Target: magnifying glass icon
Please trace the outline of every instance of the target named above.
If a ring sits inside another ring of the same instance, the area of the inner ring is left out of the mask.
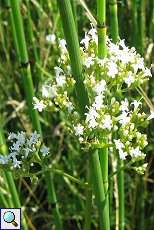
[[[9,211],[5,212],[3,216],[3,220],[7,223],[10,223],[16,227],[18,226],[17,222],[15,220],[15,215],[12,211]]]

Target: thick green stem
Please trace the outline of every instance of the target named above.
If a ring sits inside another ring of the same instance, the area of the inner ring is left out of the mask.
[[[108,191],[109,187],[108,182],[108,148],[103,148],[105,149],[101,149],[99,152],[99,156],[101,168],[103,181],[104,185],[105,198],[105,202],[104,204],[106,209],[108,213],[106,216],[106,221],[110,227],[109,207],[109,200]],[[107,143],[107,140],[104,140],[103,143]]]
[[[98,150],[94,150],[91,154],[92,154],[91,157],[90,164],[91,162],[91,167],[93,175],[93,186],[96,198],[96,202],[98,207],[99,212],[100,224],[100,229],[103,230],[109,230],[110,228],[109,217],[109,213],[108,206],[106,201],[105,192],[105,187],[103,183],[102,171],[101,168],[98,152]]]
[[[77,105],[82,118],[84,119],[84,115],[86,108],[89,104],[88,95],[83,82],[82,65],[78,39],[74,20],[70,0],[57,0],[61,16],[61,20],[63,24],[63,27],[66,40],[71,63],[72,73],[73,76],[76,81],[75,89],[76,93]],[[103,181],[100,163],[99,159],[98,150],[96,150],[91,153],[90,162],[91,166],[90,168],[93,175],[94,180],[93,181],[93,187],[99,212],[100,224],[100,229],[105,230],[109,230],[109,225],[107,221],[108,210],[104,206],[105,197]]]
[[[21,17],[20,10],[19,1],[15,0],[11,0],[10,5],[11,3],[13,18],[16,32],[17,44],[18,42],[19,56],[20,64],[22,68],[23,82],[25,89],[26,96],[29,112],[32,121],[33,127],[33,128],[41,133],[41,129],[39,119],[38,113],[33,107],[33,102],[34,90],[32,78],[31,73],[28,56],[25,38],[23,27],[22,19]]]
[[[97,24],[98,40],[98,57],[101,58],[105,57],[106,55],[106,0],[97,0]]]
[[[119,35],[118,22],[117,11],[118,13],[117,0],[110,0],[109,4],[110,14],[110,31],[113,42],[116,43],[118,40]]]
[[[27,102],[30,116],[32,123],[33,129],[40,133],[42,136],[42,132],[40,124],[38,112],[33,108],[33,103],[34,89],[29,62],[27,49],[24,31],[22,19],[20,11],[20,7],[19,3],[21,3],[17,0],[11,0],[10,4],[11,4],[12,11],[13,17],[13,22],[15,26],[17,42],[18,43],[19,55],[20,64],[22,68],[23,82]],[[52,181],[50,176],[52,176],[48,173],[45,173],[45,178],[50,178],[49,180],[47,179],[46,180],[48,191],[48,193],[51,189],[55,188],[53,186],[53,181]],[[60,215],[56,215],[56,213],[57,212],[59,212],[58,207],[57,205],[55,208],[56,212],[55,211],[54,214],[54,219],[57,226],[58,221],[61,225],[61,220]],[[51,193],[50,192],[49,196],[51,195],[52,197],[53,193]]]

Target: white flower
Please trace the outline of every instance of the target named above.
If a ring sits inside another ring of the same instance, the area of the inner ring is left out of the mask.
[[[115,138],[114,142],[117,150],[120,150],[118,151],[122,150],[123,147],[124,149],[124,145],[119,138],[117,141]]]
[[[93,58],[91,57],[87,57],[86,59],[85,57],[84,64],[87,68],[91,68],[89,67],[94,64]]]
[[[43,145],[40,150],[40,152],[41,152],[43,156],[47,156],[49,153],[49,148]]]
[[[9,159],[8,156],[6,156],[0,155],[0,164],[4,164],[2,165],[7,164],[8,164]]]
[[[135,100],[131,103],[134,107],[134,111],[135,110],[139,107],[139,105],[143,104],[142,103],[136,100]]]
[[[145,68],[144,73],[144,75],[148,77],[152,77],[152,74],[150,70],[151,69]]]
[[[46,36],[46,41],[52,43],[50,44],[55,44],[56,38],[55,34],[50,34]]]
[[[37,143],[41,137],[41,135],[36,132],[38,131],[34,131],[31,135],[29,139],[28,141],[27,139],[27,143],[29,147],[32,145]]]
[[[56,76],[59,76],[62,72],[63,74],[63,70],[59,67],[58,66],[54,67],[54,68]]]
[[[20,168],[21,162],[22,161],[19,161],[15,158],[13,161],[13,167],[16,168]]]
[[[68,101],[66,104],[66,106],[68,110],[69,114],[70,113],[73,111],[74,107],[72,103],[73,102]]]
[[[101,109],[103,106],[103,100],[104,96],[100,95],[99,95],[95,97],[95,101],[92,105],[92,107],[93,107],[97,110]]]
[[[125,78],[125,82],[128,86],[129,88],[131,84],[135,81],[135,77],[133,75],[131,71],[129,71],[127,77]]]
[[[92,36],[92,38],[96,43],[97,41],[97,37],[98,39],[97,35],[97,31],[94,27],[90,29],[88,33],[88,34]]]
[[[57,96],[57,90],[56,85],[51,86],[45,85],[43,85],[42,88],[42,96],[46,98],[53,98]]]
[[[102,128],[106,129],[111,130],[112,126],[112,120],[110,115],[105,115],[103,121],[103,123]]]
[[[130,117],[126,115],[128,115],[129,114],[125,112],[121,112],[123,113],[117,117],[118,120],[120,124],[124,125],[129,123],[130,121]]]
[[[121,101],[121,103],[120,110],[124,112],[125,110],[127,112],[129,110],[128,107],[129,104],[127,99],[126,97],[124,101]]]
[[[121,160],[125,160],[128,154],[126,153],[128,152],[124,152],[124,151],[120,149],[119,152],[119,157]]]
[[[64,75],[60,75],[56,77],[56,81],[58,86],[62,87],[66,82],[66,77]]]
[[[119,41],[119,47],[120,45],[123,49],[127,49],[127,48],[125,44],[125,40],[123,39]]]
[[[131,156],[133,157],[137,157],[144,156],[144,154],[140,151],[139,147],[135,147],[137,148],[131,148],[130,153]]]
[[[74,126],[74,131],[76,136],[80,136],[83,135],[84,129],[84,127],[80,124],[76,125],[78,126]]]
[[[89,110],[89,112],[84,114],[86,115],[86,121],[89,122],[91,120],[96,119],[99,115],[94,107],[90,107]]]
[[[46,106],[43,102],[43,100],[40,100],[40,101],[35,97],[33,97],[34,105],[34,109],[36,109],[40,112],[42,112],[42,111]]]
[[[24,147],[25,157],[26,159],[31,151],[32,153],[32,149],[31,149],[27,147],[25,149]]]
[[[12,132],[13,133],[9,133],[8,140],[11,140],[16,139],[17,135],[16,134]]]
[[[42,96],[48,98],[49,96],[49,86],[43,85],[42,88]]]
[[[117,64],[111,61],[108,63],[108,73],[107,71],[108,76],[109,76],[113,78],[114,78],[117,73],[118,75],[118,71]]]
[[[137,61],[136,65],[138,66],[138,69],[144,70],[144,58],[139,58]]]
[[[88,127],[91,128],[95,128],[98,124],[95,119],[94,117],[92,120],[91,118],[88,122]]]
[[[97,83],[94,89],[94,90],[98,96],[99,95],[101,94],[105,91],[106,87],[106,81],[105,80],[101,80],[101,81]]]
[[[19,151],[20,149],[20,143],[17,142],[13,143],[13,144],[10,149],[12,150],[10,151]]]
[[[66,40],[64,39],[60,39],[59,42],[59,46],[61,50],[63,53],[66,52],[67,52],[66,45]]]
[[[154,118],[154,111],[150,111],[151,113],[149,117],[148,116],[148,120],[150,120]]]
[[[89,36],[85,34],[85,38],[81,40],[81,42],[79,43],[84,45],[86,49],[88,49],[90,38]]]

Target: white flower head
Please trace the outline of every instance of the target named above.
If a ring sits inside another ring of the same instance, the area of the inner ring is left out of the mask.
[[[56,81],[58,86],[62,87],[66,82],[66,77],[64,75],[60,75],[56,77]]]
[[[98,96],[99,95],[101,94],[105,91],[106,87],[106,81],[105,80],[101,80],[101,81],[97,83],[94,89],[94,90]]]
[[[78,126],[74,126],[74,131],[76,136],[80,136],[83,135],[84,129],[84,128],[80,123],[78,124],[76,125]]]
[[[123,147],[124,149],[124,145],[119,138],[117,141],[115,138],[114,142],[117,150],[120,150],[118,151],[122,150]]]
[[[62,52],[62,53],[66,53],[67,52],[66,45],[66,40],[64,39],[60,39],[59,42],[59,46]]]
[[[112,120],[110,115],[105,115],[103,121],[103,123],[102,128],[106,129],[111,130],[112,126]]]
[[[126,97],[124,101],[121,101],[121,103],[120,110],[124,112],[124,111],[128,112],[129,109],[128,108],[129,105],[128,100]]]
[[[148,120],[154,119],[154,111],[150,111],[151,113],[149,117],[148,116]]]
[[[135,79],[135,78],[132,72],[130,71],[129,70],[128,74],[125,79],[125,82],[128,86],[129,88],[132,83],[134,83]]]
[[[124,152],[124,151],[120,149],[119,152],[119,157],[121,160],[125,160],[128,154],[126,153],[128,152]]]
[[[44,157],[48,155],[49,153],[49,148],[44,145],[43,145],[40,150],[40,151]]]
[[[87,68],[91,68],[89,67],[94,64],[94,61],[92,57],[87,57],[86,59],[85,57],[84,64]]]
[[[55,44],[56,40],[56,35],[54,34],[48,34],[46,37],[46,41],[52,44]]]
[[[93,104],[91,105],[97,110],[101,109],[104,105],[103,102],[104,95],[103,97],[103,95],[99,95],[95,97],[95,100]]]
[[[86,32],[85,34],[85,38],[81,40],[80,44],[84,45],[86,49],[88,49],[90,38],[87,34]]]
[[[117,117],[117,121],[118,120],[120,124],[125,125],[129,123],[130,121],[130,117],[129,117],[127,112],[123,111],[125,112],[121,112],[123,113]]]
[[[42,112],[46,106],[43,101],[44,100],[40,100],[40,101],[35,97],[33,97],[34,105],[34,109],[39,110],[37,111]]]
[[[134,111],[135,110],[140,106],[138,105],[142,105],[142,103],[136,100],[135,100],[131,103],[134,107]]]
[[[107,71],[108,76],[112,77],[113,79],[117,73],[118,75],[118,69],[117,64],[112,61],[111,60],[108,64],[108,73]]]

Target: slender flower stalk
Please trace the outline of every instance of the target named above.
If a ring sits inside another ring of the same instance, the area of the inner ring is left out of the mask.
[[[92,190],[90,187],[88,190],[87,188],[86,194],[86,198],[85,213],[85,217],[84,230],[90,230],[91,228],[91,218],[92,202]],[[92,180],[91,182],[92,176],[90,174],[91,171],[88,164],[87,175],[87,180],[89,185],[92,184]]]
[[[77,102],[76,103],[78,107],[82,119],[84,119],[84,115],[86,107],[90,104],[89,103],[87,92],[83,83],[83,79],[84,79],[82,72],[82,62],[80,54],[79,44],[77,35],[76,28],[73,16],[70,0],[57,0],[61,16],[61,18],[63,25],[64,32],[66,40],[71,63],[72,73],[73,76],[76,81],[75,89]],[[91,150],[90,163],[90,167],[93,180],[93,188],[96,199],[97,206],[99,211],[100,225],[100,229],[105,230],[109,230],[108,217],[108,209],[107,211],[105,206],[104,208],[105,195],[102,174],[99,158],[98,151],[97,149],[92,151]]]
[[[12,11],[13,17],[13,22],[15,26],[16,34],[17,41],[19,50],[19,57],[20,63],[22,70],[23,79],[23,83],[25,91],[27,103],[28,104],[29,112],[32,123],[33,129],[37,131],[42,137],[42,132],[40,124],[38,112],[34,110],[33,106],[34,88],[32,78],[31,71],[29,63],[28,55],[25,37],[22,19],[20,11],[20,7],[19,2],[18,0],[11,0],[10,4],[11,4]],[[44,173],[47,186],[48,194],[52,196],[55,193],[55,191],[53,183],[54,182],[49,179],[53,179],[49,176],[52,176],[47,172]],[[58,205],[54,205],[53,209],[57,210],[54,212],[54,216],[56,227],[58,230],[62,230],[62,225],[60,215],[55,215],[60,212],[59,211],[58,209]],[[51,197],[51,200],[55,198]]]

